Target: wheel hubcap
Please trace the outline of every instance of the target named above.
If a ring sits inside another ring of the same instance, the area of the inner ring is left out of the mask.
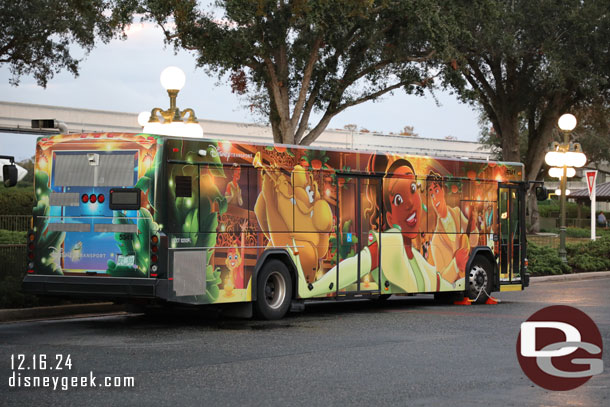
[[[488,279],[485,270],[480,266],[476,265],[471,268],[469,275],[469,281],[471,289],[476,293],[480,292],[481,290],[486,288]]]
[[[266,302],[270,308],[275,309],[280,308],[284,301],[286,293],[286,283],[284,278],[282,274],[274,270],[268,277],[265,283],[264,292]]]

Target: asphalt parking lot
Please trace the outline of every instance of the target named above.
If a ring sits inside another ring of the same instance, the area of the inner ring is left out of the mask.
[[[535,386],[521,371],[515,351],[520,324],[536,311],[548,305],[563,304],[580,308],[595,321],[607,345],[610,336],[610,279],[604,279],[533,284],[527,291],[497,294],[501,304],[482,306],[437,305],[430,296],[392,298],[385,302],[356,301],[308,304],[305,311],[278,321],[234,320],[212,318],[196,314],[160,316],[125,315],[0,324],[0,405],[237,405],[446,405],[606,405],[610,396],[610,358],[604,353],[605,371],[577,389],[566,392],[551,392]],[[10,376],[17,374],[56,377],[72,376],[133,377],[136,386],[127,388],[78,388],[62,389],[9,387]],[[34,369],[31,359],[44,354],[48,360],[70,356],[72,367],[68,370]],[[29,370],[17,371],[10,363],[19,354],[23,354]]]

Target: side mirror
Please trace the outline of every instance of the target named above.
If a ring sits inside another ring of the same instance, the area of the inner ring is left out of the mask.
[[[13,164],[8,164],[3,166],[3,178],[5,187],[12,187],[16,185],[17,184],[18,176],[18,172],[17,167]]]
[[[536,197],[538,201],[544,201],[548,199],[548,191],[545,186],[540,186],[536,187]]]

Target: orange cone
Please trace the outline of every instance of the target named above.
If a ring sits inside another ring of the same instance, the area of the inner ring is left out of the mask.
[[[490,296],[486,301],[485,304],[489,305],[493,305],[498,304],[499,300],[495,298]]]
[[[468,298],[469,297],[464,297],[463,299],[458,301],[454,301],[454,305],[472,305],[470,304],[474,301]]]

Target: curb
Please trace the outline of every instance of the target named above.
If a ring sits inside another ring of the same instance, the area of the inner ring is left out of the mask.
[[[0,323],[5,322],[11,322],[29,320],[36,320],[59,317],[69,317],[96,314],[108,314],[125,312],[125,306],[115,304],[111,302],[103,303],[79,304],[27,308],[19,309],[0,309]]]
[[[590,272],[570,274],[556,275],[549,276],[531,277],[531,283],[554,282],[573,281],[593,279],[606,278],[610,278],[610,271],[602,271],[600,272]]]

